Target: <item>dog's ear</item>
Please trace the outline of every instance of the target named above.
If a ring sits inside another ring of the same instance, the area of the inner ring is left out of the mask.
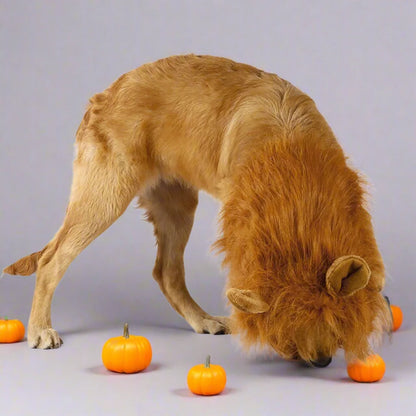
[[[251,290],[244,290],[233,288],[231,288],[226,291],[226,294],[229,300],[235,307],[244,312],[249,313],[256,314],[263,313],[269,310],[270,306],[264,301],[258,293]]]
[[[349,255],[337,258],[331,265],[326,274],[326,286],[330,294],[337,296],[350,296],[367,285],[371,274],[371,271],[368,265],[364,259],[355,255]]]

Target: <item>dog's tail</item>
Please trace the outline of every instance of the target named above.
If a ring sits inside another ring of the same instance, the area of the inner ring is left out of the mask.
[[[44,250],[41,251],[33,253],[27,256],[22,258],[16,262],[10,265],[3,270],[3,274],[4,273],[11,275],[15,275],[28,276],[36,272],[38,265],[38,261]]]

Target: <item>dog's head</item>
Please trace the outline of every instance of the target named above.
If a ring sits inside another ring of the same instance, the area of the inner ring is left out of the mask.
[[[269,345],[286,359],[300,359],[320,365],[327,364],[338,348],[363,360],[371,351],[371,338],[379,339],[390,327],[390,311],[381,293],[384,285],[384,265],[375,240],[371,217],[367,209],[365,178],[347,164],[342,149],[329,140],[325,141],[309,132],[308,141],[302,137],[272,141],[250,156],[244,167],[237,170],[222,211],[221,220],[223,235],[215,245],[225,253],[224,265],[229,266],[228,297],[233,307],[230,331],[239,335],[246,346]]]
[[[348,353],[360,358],[365,358],[371,351],[369,340],[371,336],[383,333],[385,329],[390,328],[390,316],[387,303],[377,288],[370,284],[371,270],[364,258],[354,255],[340,257],[334,261],[321,279],[310,278],[304,268],[300,271],[297,265],[291,265],[292,279],[288,276],[283,282],[275,279],[262,279],[266,284],[259,290],[232,288],[227,289],[228,299],[235,308],[233,316],[236,328],[248,344],[259,343],[270,346],[284,358],[291,360],[303,360],[315,366],[321,367],[329,364],[332,357],[340,347]],[[304,279],[299,279],[299,273],[304,273]]]

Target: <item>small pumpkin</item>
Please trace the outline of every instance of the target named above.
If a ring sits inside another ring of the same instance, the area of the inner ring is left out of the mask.
[[[16,319],[9,319],[5,316],[4,319],[0,319],[0,343],[14,343],[20,341],[24,338],[25,332],[25,328],[23,324],[20,320]]]
[[[401,326],[403,321],[403,313],[400,307],[395,305],[390,305],[390,308],[392,313],[393,321],[393,325],[392,330],[394,331],[398,330]]]
[[[226,383],[226,371],[219,365],[214,365],[210,363],[210,357],[208,354],[205,364],[200,364],[193,367],[189,370],[187,378],[187,383],[190,390],[194,394],[207,396],[212,395],[216,395],[220,393],[224,390]]]
[[[120,373],[135,373],[143,370],[150,365],[152,357],[152,350],[150,342],[143,336],[130,335],[127,322],[124,326],[124,331],[123,336],[114,337],[107,340],[102,349],[102,360],[105,367],[109,370]]]
[[[385,373],[385,369],[386,369],[384,361],[381,356],[377,354],[373,354],[368,357],[365,361],[357,360],[352,362],[348,364],[347,369],[348,374],[354,381],[367,383],[371,382],[375,382],[381,380]]]

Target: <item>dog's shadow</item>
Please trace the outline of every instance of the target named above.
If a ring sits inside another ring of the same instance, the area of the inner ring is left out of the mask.
[[[336,382],[346,384],[354,383],[349,377],[347,371],[347,366],[342,356],[335,356],[333,361],[327,368],[313,368],[302,362],[292,362],[286,361],[278,357],[271,359],[253,359],[249,361],[248,368],[249,372],[256,376],[278,378],[284,378],[291,379],[295,378],[314,379],[333,383]],[[387,368],[385,376],[376,384],[384,384],[394,382],[398,379],[397,374],[407,371],[415,371],[415,369],[409,368],[409,364],[405,359],[387,354],[385,358]]]
[[[110,330],[116,327],[121,324],[118,322],[115,323],[111,322],[110,323],[100,324],[95,324],[93,325],[91,324],[83,326],[76,327],[72,327],[67,329],[59,330],[59,334],[63,337],[75,335],[88,334],[96,333],[97,332]]]
[[[118,321],[108,321],[104,323],[89,323],[88,325],[59,330],[59,334],[63,337],[75,335],[88,334],[105,331],[112,331],[116,328],[122,328],[124,321],[116,320]],[[180,326],[162,325],[152,324],[129,320],[129,328],[142,328],[163,329],[166,333],[170,331],[173,332],[182,332],[193,333],[193,329]]]
[[[249,370],[251,374],[265,378],[271,378],[275,379],[279,378],[292,379],[306,378],[332,382],[342,382],[351,381],[346,377],[346,369],[342,367],[340,363],[337,362],[333,363],[327,368],[313,368],[301,362],[292,362],[286,361],[280,358],[264,360],[251,360],[249,364]]]

